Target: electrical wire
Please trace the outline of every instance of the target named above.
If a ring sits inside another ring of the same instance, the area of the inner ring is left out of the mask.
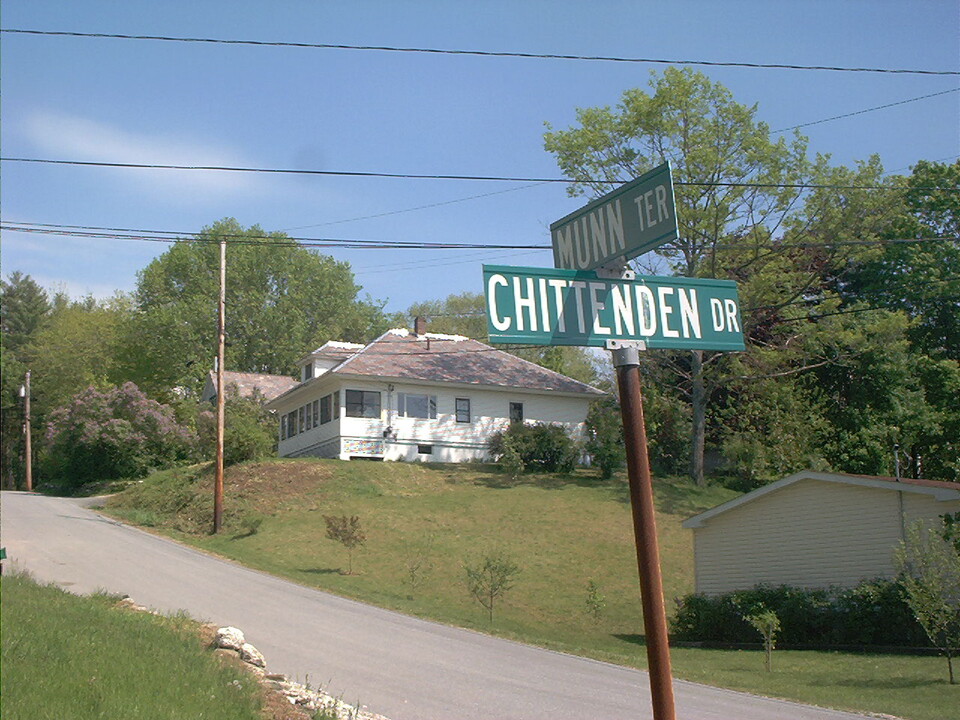
[[[934,75],[941,76],[960,75],[960,71],[893,68],[883,68],[720,61],[681,59],[645,58],[616,56],[588,55],[430,48],[371,45],[358,45],[277,41],[263,41],[215,38],[107,33],[92,33],[11,28],[5,28],[0,32],[30,35],[106,39],[145,40],[170,42],[320,49],[393,52],[405,53],[559,60],[596,61],[627,63],[706,66],[763,69],[781,69],[896,74]]]
[[[570,183],[576,181],[569,178],[550,178],[441,174],[394,173],[371,171],[321,170],[281,168],[263,168],[232,166],[210,166],[94,161],[12,157],[0,157],[0,162],[7,162],[133,169],[151,169],[201,171],[215,171],[278,174],[404,179],[516,182],[537,183]],[[902,191],[904,188],[887,185],[851,185],[804,183],[766,183],[707,181],[685,181],[673,180],[675,186],[813,190],[817,189]],[[924,187],[912,190],[931,190],[960,193],[960,188]],[[590,180],[596,184],[620,185],[625,182],[621,180]]]

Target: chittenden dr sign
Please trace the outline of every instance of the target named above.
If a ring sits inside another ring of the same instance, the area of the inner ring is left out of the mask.
[[[733,281],[694,278],[638,276],[633,280],[605,279],[590,271],[503,266],[483,266],[489,338],[492,343],[513,343],[543,345],[603,346],[607,340],[643,340],[650,349],[694,349],[728,351],[744,350],[737,286]]]

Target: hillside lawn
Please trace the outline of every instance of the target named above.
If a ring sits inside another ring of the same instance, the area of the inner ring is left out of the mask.
[[[567,652],[640,668],[646,667],[636,559],[625,478],[601,481],[592,470],[580,470],[570,475],[528,475],[515,482],[490,465],[435,465],[311,460],[271,460],[226,469],[224,531],[211,536],[213,483],[210,465],[161,472],[109,499],[105,511],[131,523],[153,528],[178,540],[296,582],[413,615]],[[894,715],[915,720],[943,720],[949,707],[960,707],[960,686],[948,686],[942,658],[805,651],[775,651],[772,673],[764,672],[763,652],[672,648],[674,676],[692,681],[831,707]],[[673,478],[654,480],[666,604],[672,614],[675,598],[693,591],[692,535],[680,523],[691,515],[737,496],[735,491]],[[487,551],[503,551],[522,568],[515,585],[495,608],[493,623],[466,590],[464,565],[476,563]],[[367,541],[353,552],[353,574],[348,574],[347,549],[326,537],[325,515],[358,515]],[[594,580],[605,600],[599,619],[588,613],[587,583]]]
[[[2,579],[2,713],[5,720],[34,720],[44,718],[153,720],[191,718],[218,720],[279,720],[296,717],[285,700],[263,688],[253,675],[240,667],[240,663],[220,660],[209,647],[214,632],[183,615],[159,616],[118,607],[116,597],[100,593],[80,598],[52,585],[40,585],[25,574],[11,574]]]

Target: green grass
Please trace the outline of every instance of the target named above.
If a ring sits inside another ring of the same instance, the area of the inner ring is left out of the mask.
[[[194,718],[237,720],[260,718],[260,685],[249,673],[219,662],[200,642],[196,623],[182,616],[162,617],[115,608],[115,599],[104,595],[77,597],[52,586],[41,586],[24,575],[10,575],[2,579],[2,710],[5,720],[41,720],[57,718],[76,720],[116,718],[152,720]]]
[[[622,478],[602,482],[587,470],[567,476],[527,476],[514,484],[492,467],[280,460],[228,469],[225,494],[225,531],[216,537],[207,534],[213,505],[210,470],[197,467],[160,474],[110,500],[107,510],[130,521],[145,512],[157,530],[242,563],[309,585],[407,613],[569,652],[641,668],[645,666],[636,560],[627,491]],[[945,663],[939,658],[776,651],[772,674],[763,672],[763,653],[674,648],[672,655],[676,677],[832,707],[899,714],[912,720],[940,720],[960,693],[945,683]],[[673,609],[673,599],[693,590],[692,537],[680,524],[684,518],[736,496],[735,492],[719,487],[700,488],[682,479],[656,481],[660,550],[668,612]],[[464,565],[489,550],[504,550],[522,569],[515,585],[496,609],[492,625],[484,609],[466,593]],[[324,514],[359,515],[367,537],[366,545],[353,551],[354,574],[347,575],[347,549],[325,537]],[[598,621],[588,612],[587,584],[593,579],[607,602]],[[409,566],[420,561],[422,581],[415,589],[409,585]],[[263,517],[255,533],[245,532],[245,517]]]

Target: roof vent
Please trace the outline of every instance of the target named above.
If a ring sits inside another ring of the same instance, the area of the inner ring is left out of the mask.
[[[427,326],[427,321],[425,317],[421,316],[417,316],[414,321],[414,332],[417,336],[421,336],[425,334]]]

